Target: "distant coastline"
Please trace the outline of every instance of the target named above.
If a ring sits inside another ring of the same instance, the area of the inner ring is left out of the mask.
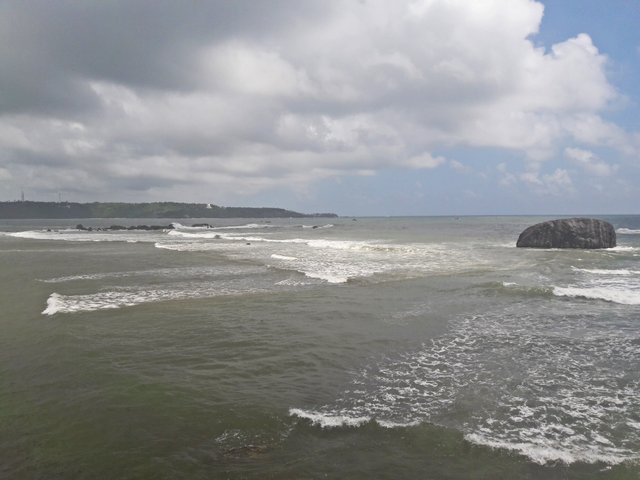
[[[210,204],[167,202],[137,203],[102,202],[84,203],[64,202],[14,201],[12,202],[0,202],[0,218],[5,219],[73,219],[96,218],[283,218],[338,217],[333,213],[302,213],[280,208],[234,207],[227,207]]]

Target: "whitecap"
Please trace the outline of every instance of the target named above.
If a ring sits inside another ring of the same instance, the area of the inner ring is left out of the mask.
[[[327,224],[323,225],[302,225],[302,228],[305,229],[325,229],[332,228],[335,226],[332,224]]]
[[[60,295],[54,292],[49,297],[47,300],[47,306],[42,312],[42,314],[47,315],[53,315],[57,313],[65,308],[64,302],[64,298]]]
[[[592,269],[580,268],[572,266],[572,270],[580,272],[601,275],[616,275],[625,276],[637,274],[640,274],[640,271],[637,271],[625,269]]]
[[[603,251],[610,252],[610,251],[617,252],[629,252],[636,251],[639,249],[636,247],[620,245],[611,248],[603,249]]]
[[[347,415],[330,415],[319,412],[312,411],[295,408],[291,408],[288,414],[311,421],[312,424],[325,428],[348,427],[358,427],[371,421],[371,417],[355,417]]]
[[[392,429],[424,422],[456,428],[472,443],[515,451],[540,464],[551,462],[578,462],[616,464],[639,458],[640,434],[637,419],[640,412],[637,393],[638,379],[624,373],[640,362],[640,345],[635,338],[622,331],[618,320],[612,319],[610,326],[603,320],[586,328],[583,317],[565,317],[561,323],[555,318],[524,312],[514,304],[500,314],[462,318],[454,323],[452,331],[415,351],[368,366],[354,375],[351,385],[329,405],[290,409],[290,413],[327,428],[352,425],[359,426],[370,420]],[[473,402],[473,408],[463,407]]]
[[[471,433],[464,436],[465,440],[475,444],[500,449],[515,451],[527,457],[535,463],[542,465],[559,461],[566,464],[571,464],[576,462],[618,464],[638,457],[633,452],[624,449],[581,446],[570,448],[566,446],[561,446],[552,440],[545,441],[541,437],[536,437],[535,442],[515,442],[511,439],[498,440],[491,434]]]
[[[615,231],[619,234],[627,235],[631,235],[640,234],[640,230],[636,229],[623,228],[619,228]]]
[[[56,240],[78,242],[121,242],[136,243],[142,241],[152,241],[152,239],[157,238],[158,233],[154,232],[140,231],[90,231],[71,229],[64,229],[60,230],[34,230],[6,233],[6,235],[17,238],[21,238],[37,240]]]
[[[552,290],[554,295],[562,297],[569,297],[602,300],[625,305],[640,305],[640,290],[613,286],[580,287],[576,286],[560,287],[554,286]]]
[[[176,279],[197,276],[217,277],[219,276],[245,274],[243,275],[263,273],[266,272],[266,267],[258,266],[237,265],[233,266],[229,265],[223,268],[210,266],[163,268],[143,270],[106,272],[70,275],[38,280],[45,283],[61,283],[86,280],[97,280],[146,276]]]
[[[212,227],[212,229],[217,230],[230,230],[259,229],[278,228],[282,228],[278,225],[267,224],[263,224],[249,223],[251,224],[236,225],[228,226]]]
[[[286,255],[277,254],[273,254],[272,253],[271,258],[276,259],[288,261],[291,261],[298,260],[297,257],[288,256]]]
[[[52,293],[47,300],[47,307],[42,311],[42,315],[53,315],[57,313],[64,313],[87,312],[126,307],[149,303],[173,300],[208,298],[220,296],[253,294],[265,292],[268,288],[254,287],[248,287],[240,281],[227,283],[210,282],[199,284],[176,285],[170,288],[154,288],[154,287],[105,291],[90,294],[74,295],[64,295],[57,293]]]

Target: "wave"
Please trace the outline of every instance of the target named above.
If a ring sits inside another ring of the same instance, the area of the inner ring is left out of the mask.
[[[534,462],[541,465],[551,462],[559,461],[566,464],[570,464],[578,462],[589,463],[603,463],[611,465],[618,464],[638,458],[632,451],[626,449],[603,445],[584,446],[568,449],[551,440],[545,445],[545,441],[521,442],[514,442],[510,439],[504,440],[497,440],[490,434],[478,433],[464,434],[465,440],[475,444],[497,449],[503,449],[517,452],[527,457]],[[545,432],[541,431],[538,438],[543,436]]]
[[[198,231],[207,230],[211,228],[211,227],[207,225],[197,226],[187,226],[182,224],[178,222],[172,222],[171,224],[174,230],[175,229],[185,230],[192,231]]]
[[[196,243],[190,243],[182,242],[178,243],[156,242],[154,245],[155,248],[174,251],[185,252],[201,252],[215,250],[220,250],[225,248],[225,244],[213,243],[204,243],[200,242]]]
[[[362,425],[371,421],[371,417],[366,416],[360,417],[355,417],[347,415],[331,415],[323,413],[295,408],[290,408],[289,413],[290,415],[309,420],[313,425],[317,425],[324,428],[347,427],[357,427]]]
[[[241,234],[224,234],[209,232],[203,232],[199,233],[191,232],[185,232],[177,230],[173,230],[167,233],[170,236],[194,239],[212,239],[233,241],[240,242],[272,243],[277,244],[290,244],[307,245],[314,248],[328,248],[344,250],[373,249],[391,249],[396,247],[378,245],[360,241],[344,240],[316,239],[292,238],[281,239],[253,236],[248,236]]]
[[[525,305],[513,304],[500,312],[456,319],[451,331],[417,350],[367,366],[354,374],[351,384],[331,403],[310,408],[291,408],[288,413],[323,428],[359,428],[371,422],[390,428],[409,427],[425,422],[459,430],[467,441],[481,445],[515,451],[540,464],[557,461],[569,464],[576,462],[616,464],[639,459],[640,446],[640,404],[637,394],[638,378],[620,373],[635,369],[640,359],[640,341],[627,331],[637,332],[634,318],[628,318],[629,326],[620,325],[621,318],[605,318],[586,327],[581,316],[564,317],[560,323],[557,316],[528,312]]]
[[[636,289],[632,289],[616,286],[607,286],[585,287],[567,286],[569,287],[553,287],[553,293],[555,296],[602,300],[623,305],[640,305],[640,291]]]
[[[486,265],[491,261],[469,247],[445,244],[392,244],[369,240],[337,240],[325,238],[306,239],[302,238],[266,238],[262,236],[250,236],[243,234],[204,232],[181,232],[173,230],[168,234],[175,241],[157,242],[155,246],[162,249],[190,252],[195,251],[214,251],[234,260],[258,262],[274,268],[298,272],[310,278],[318,279],[335,284],[377,276],[381,279],[390,278],[412,278],[435,273],[448,273],[456,271],[473,271]]]
[[[258,274],[266,272],[266,268],[261,266],[250,266],[239,265],[235,266],[226,266],[223,270],[219,267],[187,267],[165,268],[129,271],[106,272],[72,275],[64,276],[38,280],[44,283],[62,283],[76,281],[95,280],[146,276],[155,277],[176,279],[181,278],[188,278],[196,276],[201,277],[217,277],[231,275],[241,275]]]
[[[293,261],[298,260],[298,258],[296,257],[289,256],[278,254],[273,254],[272,253],[271,258],[275,259]]]
[[[383,428],[404,428],[417,426],[421,423],[420,421],[402,422],[397,422],[386,420],[376,419],[368,416],[356,417],[347,414],[341,415],[330,415],[315,411],[295,408],[291,408],[288,415],[311,421],[312,425],[318,426],[325,429],[344,427],[348,428],[359,427],[372,422]]]
[[[132,306],[144,303],[154,302],[172,299],[187,298],[196,298],[200,295],[194,292],[190,294],[186,292],[179,292],[168,290],[157,289],[155,290],[145,290],[134,292],[110,291],[84,295],[63,295],[56,293],[52,293],[47,300],[47,306],[41,313],[49,316],[60,313],[66,313],[85,312],[109,309],[116,309],[127,306]]]
[[[323,225],[302,225],[302,228],[305,229],[325,229],[332,228],[335,226],[332,224],[327,224]]]
[[[617,252],[627,252],[636,251],[640,250],[640,248],[636,247],[628,246],[624,246],[618,245],[618,246],[610,248],[604,249],[602,250],[606,252],[612,252],[610,251]]]
[[[551,296],[553,292],[553,288],[545,285],[524,285],[513,282],[508,282],[504,281],[499,283],[490,283],[486,285],[493,290],[497,285],[497,290],[499,291],[511,293],[519,295],[524,295],[533,297],[546,296]]]
[[[633,235],[640,234],[640,230],[636,229],[620,228],[619,227],[616,231],[616,233],[620,234],[629,235]]]
[[[572,266],[571,269],[574,271],[587,273],[601,275],[607,275],[626,276],[640,274],[640,271],[624,269],[588,269],[580,268]]]
[[[211,226],[191,227],[183,225],[178,222],[173,223],[175,229],[182,230],[224,230],[245,230],[258,229],[279,228],[283,228],[279,225],[265,224],[258,224],[254,223],[238,225],[222,226]]]
[[[49,316],[60,313],[88,312],[109,309],[115,309],[149,303],[173,300],[207,298],[222,296],[252,294],[266,292],[267,288],[236,288],[227,286],[203,284],[182,287],[139,289],[133,290],[116,290],[80,295],[64,295],[53,292],[47,300],[47,306],[41,313]]]
[[[17,238],[31,239],[36,240],[50,240],[80,242],[125,242],[129,243],[148,242],[162,234],[143,231],[115,231],[111,232],[101,231],[100,232],[94,231],[90,232],[82,230],[72,229],[62,229],[60,230],[34,230],[15,232],[5,232],[5,235]]]

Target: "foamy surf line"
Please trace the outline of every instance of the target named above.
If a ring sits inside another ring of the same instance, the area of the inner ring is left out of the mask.
[[[21,238],[35,240],[48,240],[74,242],[125,242],[129,243],[150,242],[153,237],[151,232],[142,231],[134,232],[129,231],[123,232],[118,231],[110,232],[90,232],[73,229],[65,229],[63,230],[34,230],[15,232],[5,232],[4,235],[16,238]]]
[[[568,465],[577,462],[592,463],[602,463],[613,465],[640,459],[640,455],[633,451],[608,445],[605,440],[602,444],[591,447],[584,446],[573,449],[562,448],[551,440],[537,442],[517,442],[506,440],[497,440],[486,432],[479,431],[464,434],[465,440],[476,445],[497,449],[502,449],[517,452],[535,463],[542,465],[559,461]],[[348,428],[357,428],[373,422],[383,428],[407,428],[419,426],[422,422],[418,420],[403,422],[399,422],[374,418],[370,416],[352,416],[347,413],[336,413],[330,414],[317,411],[294,408],[290,408],[288,415],[309,421],[312,425],[325,429]]]
[[[181,230],[195,231],[212,230],[234,230],[255,229],[278,228],[283,228],[279,225],[263,224],[258,224],[254,223],[248,224],[225,226],[215,226],[211,225],[199,226],[186,226],[177,222],[173,222],[172,225],[174,229]]]
[[[572,266],[571,269],[574,271],[587,273],[599,275],[617,275],[624,276],[635,275],[640,274],[640,271],[624,269],[592,269],[580,268]]]
[[[636,290],[612,287],[580,287],[570,286],[568,287],[553,287],[553,294],[560,297],[568,297],[588,299],[601,300],[624,305],[640,305],[640,290]]]
[[[420,421],[402,422],[398,422],[365,416],[351,416],[347,414],[329,414],[321,412],[296,408],[289,408],[289,415],[295,417],[307,420],[313,425],[328,429],[335,428],[341,428],[345,427],[350,428],[360,427],[368,423],[373,422],[384,428],[404,428],[417,426],[421,423]]]
[[[394,250],[395,246],[378,245],[374,243],[369,243],[360,241],[346,240],[315,239],[293,238],[286,238],[280,239],[255,236],[249,236],[242,234],[206,232],[185,232],[176,230],[168,231],[168,236],[196,239],[208,239],[223,240],[241,242],[248,242],[282,244],[294,244],[305,245],[316,248],[327,248],[341,250]]]
[[[640,360],[640,347],[636,337],[621,334],[619,320],[598,322],[574,339],[576,327],[584,328],[583,320],[566,318],[560,323],[556,318],[524,313],[518,305],[496,315],[481,315],[460,319],[450,332],[417,350],[367,366],[353,377],[351,385],[331,403],[309,409],[291,408],[288,413],[323,428],[358,428],[373,422],[389,428],[409,427],[425,422],[459,430],[468,441],[478,445],[514,451],[539,464],[552,462],[616,464],[639,460],[640,423],[635,420],[640,413],[637,379],[620,373],[633,368]],[[459,401],[475,398],[478,406],[471,411],[458,411]],[[583,361],[586,356],[594,361]]]
[[[559,461],[567,465],[578,462],[589,463],[602,463],[613,465],[640,459],[640,455],[630,450],[604,446],[583,447],[570,450],[558,447],[552,441],[539,443],[527,442],[517,442],[497,440],[482,432],[466,433],[463,438],[471,443],[496,449],[502,449],[516,452],[530,459],[535,463],[542,465],[552,462]]]
[[[242,290],[221,287],[217,288],[184,290],[156,289],[133,291],[112,291],[83,295],[64,295],[53,292],[47,300],[47,306],[41,313],[49,316],[60,313],[86,312],[111,309],[115,309],[148,303],[174,300],[208,298],[214,297],[266,292],[266,289],[256,288]]]
[[[62,283],[83,280],[97,280],[145,276],[165,278],[186,278],[196,276],[216,277],[232,275],[239,275],[258,274],[266,272],[266,267],[256,266],[236,266],[230,267],[228,266],[223,269],[215,267],[187,267],[163,268],[143,270],[108,272],[72,275],[37,280],[46,283]]]

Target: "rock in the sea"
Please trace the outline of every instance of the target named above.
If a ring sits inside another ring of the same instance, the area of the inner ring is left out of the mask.
[[[570,218],[543,222],[529,227],[520,234],[516,246],[534,248],[571,248],[588,249],[611,248],[616,246],[616,235],[615,230],[611,224],[602,220],[587,218]]]

